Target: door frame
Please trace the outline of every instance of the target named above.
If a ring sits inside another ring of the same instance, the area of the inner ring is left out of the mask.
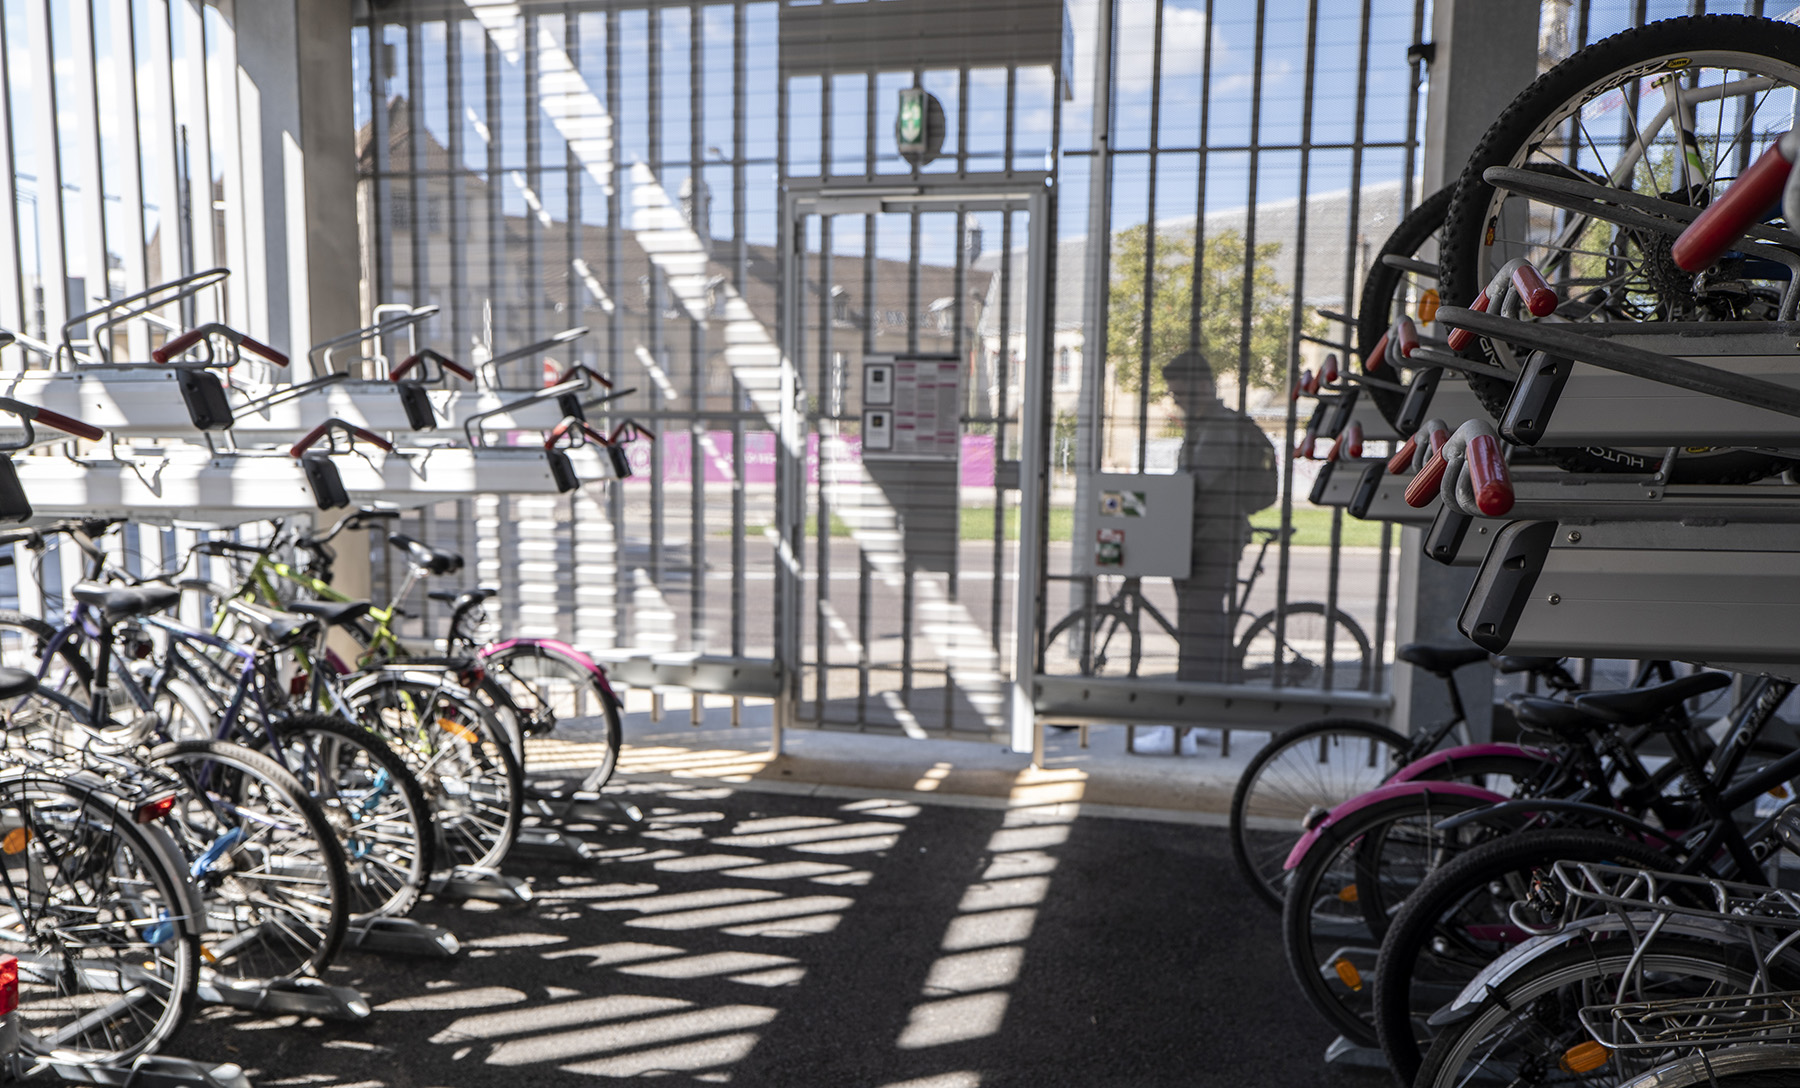
[[[1043,731],[1032,706],[1038,659],[1038,627],[1042,604],[1048,490],[1046,352],[1051,330],[1050,246],[1054,244],[1054,177],[1046,172],[1016,172],[990,175],[929,175],[876,180],[788,179],[782,187],[780,301],[783,400],[778,471],[777,661],[782,693],[776,701],[771,751],[781,753],[786,730],[797,722],[805,665],[802,646],[805,546],[807,427],[803,387],[795,364],[799,337],[804,336],[804,291],[798,277],[805,240],[804,218],[816,215],[857,215],[927,211],[1027,211],[1026,310],[1026,349],[1019,410],[1021,500],[1011,677],[1006,684],[1010,749],[1042,759]],[[1003,572],[996,571],[994,592],[1001,591]]]

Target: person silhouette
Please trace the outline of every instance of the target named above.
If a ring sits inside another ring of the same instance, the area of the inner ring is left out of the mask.
[[[1172,580],[1177,599],[1178,679],[1231,683],[1235,628],[1234,596],[1241,556],[1250,539],[1250,516],[1272,504],[1279,496],[1279,472],[1273,443],[1254,422],[1218,400],[1212,367],[1199,352],[1186,352],[1168,361],[1161,369],[1164,381],[1185,425],[1177,469],[1195,480],[1190,575]]]

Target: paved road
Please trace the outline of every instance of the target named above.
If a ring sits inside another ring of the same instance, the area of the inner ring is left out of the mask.
[[[331,981],[363,988],[377,1011],[364,1025],[301,1023],[225,1010],[203,1010],[171,1049],[180,1054],[242,1063],[260,1086],[575,1085],[657,1075],[659,1084],[792,1088],[1155,1088],[1386,1088],[1384,1076],[1320,1065],[1328,1038],[1284,973],[1276,919],[1237,887],[1221,831],[1097,818],[1033,818],[1014,812],[643,785],[656,818],[642,833],[592,833],[604,860],[584,865],[542,861],[508,866],[532,882],[538,898],[526,908],[425,904],[420,916],[458,931],[468,949],[454,962],[403,961],[349,953]]]

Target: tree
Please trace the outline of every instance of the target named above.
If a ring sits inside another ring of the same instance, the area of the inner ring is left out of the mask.
[[[1240,232],[1228,229],[1206,239],[1201,283],[1199,348],[1221,379],[1237,374],[1242,342],[1245,241]],[[1160,365],[1190,348],[1195,238],[1192,231],[1178,234],[1159,230],[1155,242],[1155,278],[1150,307],[1150,394],[1152,401],[1166,396]],[[1107,340],[1108,359],[1120,389],[1137,393],[1143,356],[1147,225],[1137,225],[1114,234]],[[1288,358],[1292,287],[1279,281],[1273,266],[1282,246],[1279,241],[1257,244],[1249,285],[1250,299],[1248,385],[1277,391],[1285,387]]]

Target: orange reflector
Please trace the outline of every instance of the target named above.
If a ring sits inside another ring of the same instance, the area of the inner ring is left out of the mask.
[[[464,742],[473,744],[479,741],[478,735],[472,730],[462,725],[444,717],[438,717],[435,722],[438,726]]]
[[[1603,1044],[1589,1039],[1570,1048],[1562,1055],[1559,1064],[1564,1071],[1577,1074],[1585,1074],[1601,1069],[1610,1059],[1610,1049]]]
[[[1768,791],[1769,795],[1777,799],[1786,799],[1790,792],[1785,785],[1777,785]]]
[[[1348,903],[1353,903],[1358,902],[1358,890],[1355,884],[1344,886],[1336,896],[1341,902]]]
[[[1427,289],[1421,297],[1418,308],[1418,319],[1420,323],[1430,323],[1434,321],[1437,312],[1441,304],[1439,293],[1434,289]]]
[[[1340,979],[1352,990],[1360,992],[1363,986],[1363,981],[1357,968],[1345,958],[1339,958],[1332,966]]]
[[[11,831],[0,842],[0,850],[9,855],[17,854],[24,850],[33,836],[29,829],[21,827]]]

